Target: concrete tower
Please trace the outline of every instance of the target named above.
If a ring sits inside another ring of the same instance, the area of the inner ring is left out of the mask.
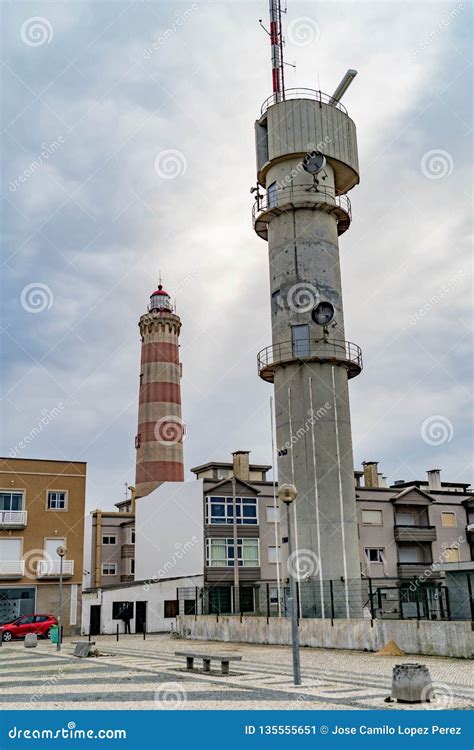
[[[292,570],[308,582],[300,588],[302,615],[330,616],[329,579],[337,589],[335,617],[361,617],[360,574],[348,385],[348,380],[361,372],[362,362],[360,347],[345,341],[338,237],[350,227],[351,209],[346,193],[359,182],[356,130],[339,98],[356,72],[350,71],[332,97],[315,90],[285,90],[277,67],[283,65],[282,55],[274,52],[281,40],[281,27],[273,14],[272,49],[274,93],[264,104],[256,124],[257,176],[256,198],[253,214],[255,232],[269,244],[272,330],[273,343],[258,355],[259,375],[274,386],[279,483],[293,483],[298,491],[294,514],[297,555]],[[276,0],[270,0],[271,9],[280,8]]]
[[[147,312],[140,317],[139,326],[142,344],[139,398],[138,430],[135,442],[137,451],[136,458],[136,475],[135,484],[137,497],[147,495],[164,481],[184,481],[183,450],[184,424],[181,417],[181,393],[180,389],[181,367],[179,360],[179,337],[181,326],[181,320],[174,310],[169,296],[160,284],[151,296]]]

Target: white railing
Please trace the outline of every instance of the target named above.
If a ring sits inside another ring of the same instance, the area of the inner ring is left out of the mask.
[[[37,564],[37,577],[60,577],[60,561],[39,560]],[[72,576],[74,572],[74,560],[64,560],[62,572],[64,576]]]
[[[20,560],[14,561],[0,561],[0,577],[23,577],[24,573],[24,561]]]
[[[0,511],[0,526],[26,526],[27,520],[27,511],[4,511]]]

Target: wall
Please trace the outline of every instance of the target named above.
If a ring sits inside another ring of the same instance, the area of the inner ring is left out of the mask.
[[[331,620],[311,619],[300,620],[299,633],[301,646],[343,649],[376,651],[387,643],[390,639],[394,639],[400,648],[408,654],[418,654],[470,658],[473,654],[471,623],[461,622],[405,621],[388,621],[374,620],[372,628],[370,620],[335,620],[332,627]],[[290,621],[286,618],[271,618],[244,616],[241,623],[238,617],[219,616],[218,622],[216,616],[189,616],[179,615],[178,620],[178,631],[183,637],[199,640],[217,640],[227,642],[239,642],[282,645],[290,645]]]
[[[148,495],[137,500],[136,511],[135,580],[142,580],[197,575],[203,571],[204,561],[203,522],[203,484],[200,479],[186,482],[166,482]]]
[[[127,601],[132,602],[143,601],[147,602],[147,632],[166,632],[177,627],[176,618],[164,618],[164,600],[176,600],[177,588],[184,588],[203,587],[203,576],[196,576],[168,580],[155,583],[144,581],[126,585],[84,592],[82,600],[82,634],[89,634],[90,611],[91,605],[101,605],[101,634],[115,634],[119,623],[120,634],[124,632],[124,625],[122,621],[112,619],[112,605],[114,601],[122,602]],[[131,621],[131,632],[135,633],[135,616]]]

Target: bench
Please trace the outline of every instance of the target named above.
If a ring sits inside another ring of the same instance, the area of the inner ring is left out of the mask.
[[[221,672],[226,675],[229,674],[229,661],[241,661],[242,657],[228,654],[209,654],[186,652],[177,651],[174,656],[184,656],[186,659],[186,665],[188,670],[192,670],[194,666],[194,659],[202,659],[203,663],[203,672],[210,672],[211,666],[211,660],[217,660],[221,662]]]

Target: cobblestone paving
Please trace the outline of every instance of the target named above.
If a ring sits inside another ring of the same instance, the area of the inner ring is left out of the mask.
[[[434,657],[380,657],[370,653],[305,648],[301,650],[302,686],[292,685],[291,649],[285,647],[175,640],[168,635],[147,636],[146,642],[139,636],[121,636],[119,643],[110,637],[96,637],[96,644],[103,656],[80,660],[72,656],[74,646],[68,640],[59,654],[52,643],[41,641],[36,649],[25,649],[22,642],[4,644],[0,651],[0,709],[155,709],[359,709],[419,709],[420,705],[409,706],[383,702],[390,692],[392,666],[401,662],[420,662],[428,666],[437,695],[436,700],[421,705],[428,710],[446,708],[465,709],[474,706],[474,690],[471,686],[472,662]],[[175,650],[234,654],[242,657],[242,662],[231,662],[231,673],[224,677],[217,668],[203,675],[196,660],[196,669],[191,672],[185,669],[184,658],[174,656]]]

